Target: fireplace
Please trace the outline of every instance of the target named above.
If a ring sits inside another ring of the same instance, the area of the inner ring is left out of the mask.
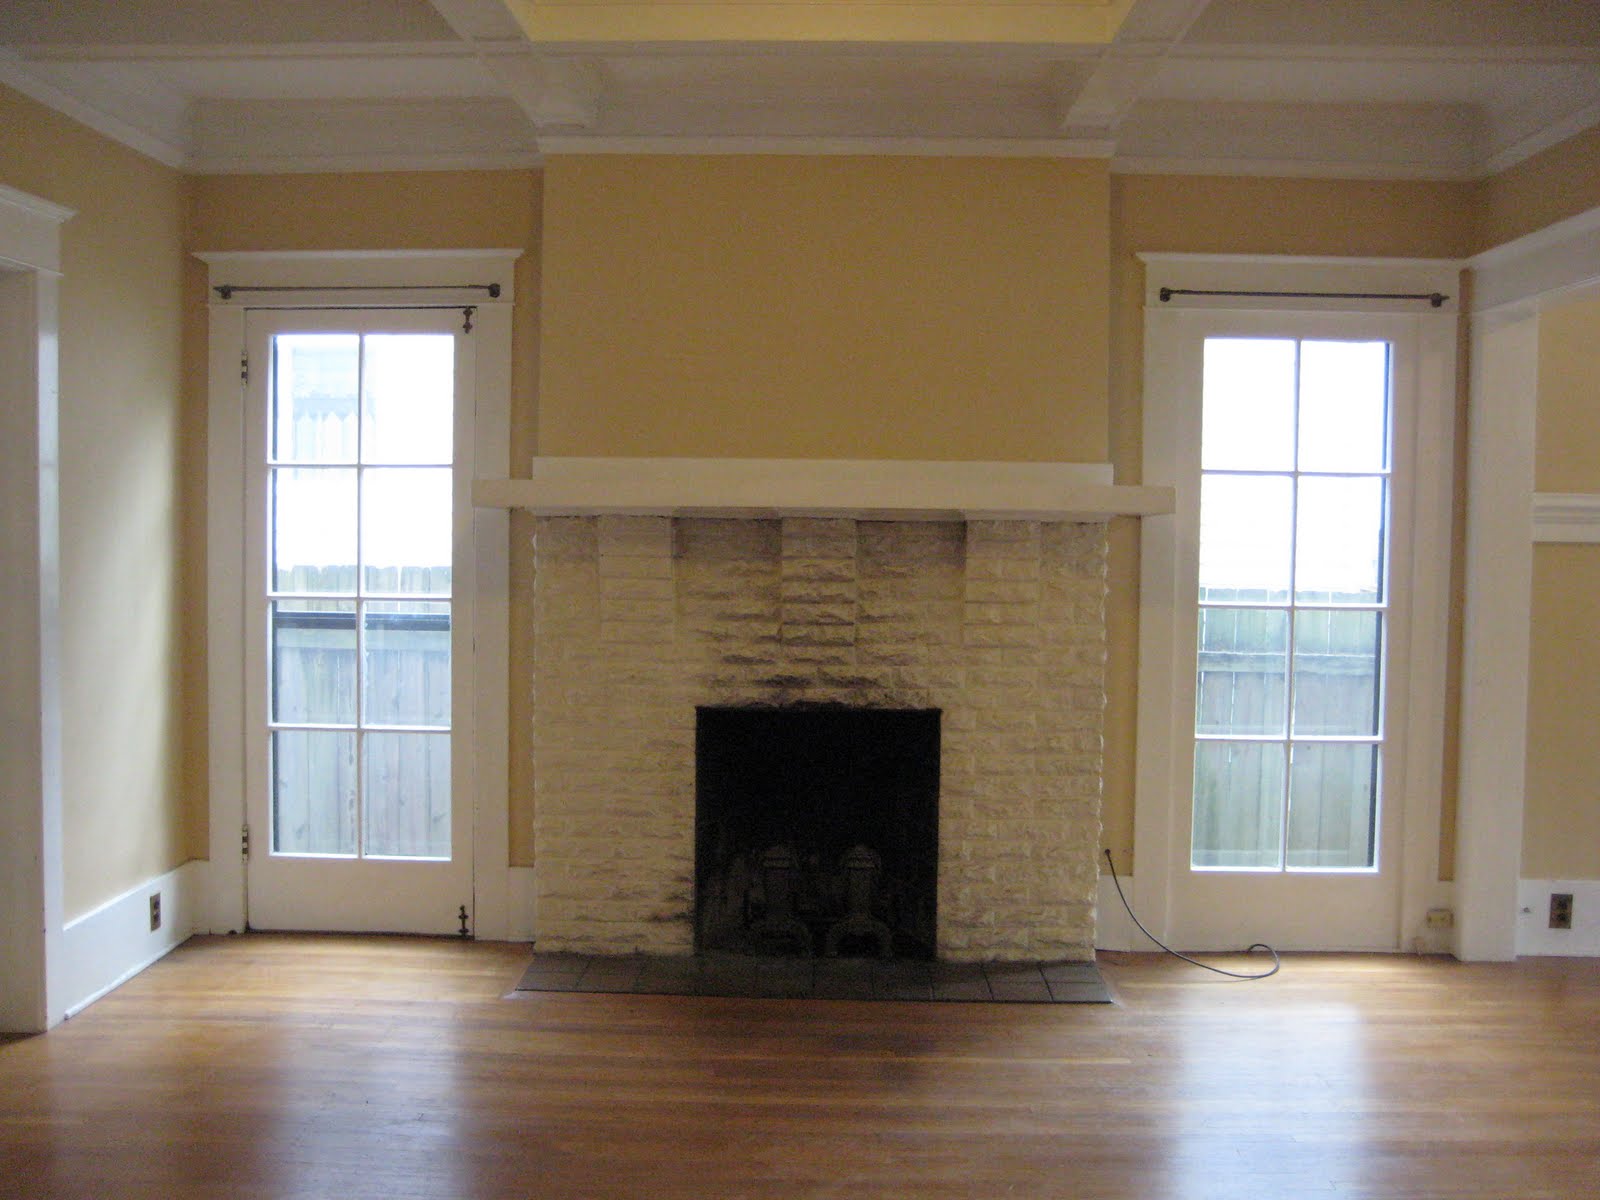
[[[695,889],[696,950],[802,956],[841,955],[931,959],[936,955],[938,862],[939,710],[878,709],[825,705],[778,707],[701,707],[697,709]]]
[[[824,517],[743,518],[543,515],[535,520],[532,637],[534,922],[541,951],[682,953],[751,937],[730,929],[731,913],[774,919],[758,937],[823,954],[841,908],[848,915],[850,881],[874,887],[854,907],[871,920],[839,936],[840,953],[881,954],[886,923],[891,953],[958,961],[1091,959],[1098,860],[1104,672],[1105,524],[1060,520],[876,520]],[[867,722],[901,719],[862,713],[920,713],[928,762],[901,775],[852,774],[815,750],[815,728],[846,709]],[[792,722],[795,731],[744,731],[806,767],[771,772],[696,762],[706,726],[723,720]],[[699,803],[715,791],[761,791],[823,812],[820,833],[730,816],[712,841]],[[915,831],[916,850],[869,822],[851,824],[866,792],[893,811],[888,823]],[[810,800],[794,788],[804,779],[836,781]],[[720,917],[699,896],[714,871]]]

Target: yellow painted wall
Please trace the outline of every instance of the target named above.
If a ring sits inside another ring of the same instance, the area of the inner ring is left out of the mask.
[[[1139,252],[1165,252],[1456,258],[1467,252],[1473,231],[1475,188],[1457,183],[1119,175],[1112,178],[1110,319],[1111,377],[1109,444],[1119,483],[1156,482],[1141,479],[1144,275]],[[1129,519],[1112,523],[1108,612],[1109,652],[1103,840],[1120,866],[1132,866],[1136,745],[1139,527]],[[1450,877],[1454,836],[1453,773],[1446,781],[1445,828],[1441,833],[1442,875]],[[1446,760],[1454,762],[1454,721]]]
[[[534,451],[534,402],[539,350],[541,175],[536,170],[470,172],[204,176],[195,179],[187,242],[191,250],[311,250],[507,248],[525,251],[517,266],[513,330],[511,455],[513,474],[523,474]],[[531,724],[526,664],[530,657],[524,618],[529,612],[531,526],[517,513],[512,520],[512,569],[511,694],[507,700],[511,732],[511,860],[514,865],[531,863],[531,807],[519,800],[533,794],[528,774],[527,732]],[[204,396],[207,357],[205,271],[198,265],[190,269],[187,294],[186,369],[196,396]],[[203,519],[190,534],[203,548]],[[203,402],[194,418],[198,429],[205,427]],[[193,494],[203,502],[203,479]],[[205,578],[202,551],[198,577]]]
[[[204,622],[204,599],[181,588],[183,553],[178,482],[183,451],[180,358],[181,245],[187,183],[180,175],[0,86],[0,182],[78,211],[63,229],[60,364],[60,504],[65,914],[69,920],[196,855],[197,843],[184,790],[183,758],[187,749],[182,646]]]
[[[1472,249],[1479,252],[1518,238],[1600,205],[1600,126],[1596,126],[1536,155],[1477,185],[1475,235]]]
[[[1522,875],[1532,879],[1600,879],[1600,754],[1595,743],[1595,715],[1600,712],[1600,637],[1595,636],[1596,596],[1600,596],[1600,545],[1536,545],[1534,563]],[[1600,493],[1600,298],[1590,298],[1545,310],[1540,319],[1536,470],[1536,489],[1546,492]]]
[[[1036,159],[596,156],[555,158],[546,165],[543,326],[538,441],[542,454],[833,458],[1104,461],[1106,454],[1106,306],[1107,174],[1105,164]]]

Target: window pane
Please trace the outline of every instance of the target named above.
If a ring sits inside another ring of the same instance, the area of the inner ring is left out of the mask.
[[[279,730],[271,733],[273,853],[352,855],[356,852],[356,734],[340,732]]]
[[[1221,735],[1283,735],[1286,718],[1289,617],[1285,609],[1225,608],[1203,608],[1200,613],[1197,733]]]
[[[364,674],[365,694],[364,725],[448,726],[450,718],[451,683],[450,605],[445,603],[369,603],[364,610]]]
[[[1295,736],[1376,736],[1379,731],[1379,692],[1382,614],[1368,611],[1300,610],[1295,615],[1293,728]]]
[[[1386,470],[1388,455],[1388,344],[1383,342],[1351,342],[1309,341],[1302,343],[1299,436],[1299,466],[1302,471],[1373,472]]]
[[[370,733],[364,737],[365,854],[396,857],[449,858],[451,850],[450,809],[450,739],[445,733]]]
[[[361,531],[365,591],[378,594],[391,593],[449,595],[451,585],[451,561],[452,549],[451,470],[447,468],[375,468],[363,472]]]
[[[1288,339],[1209,338],[1204,344],[1202,466],[1204,470],[1286,470],[1293,467],[1296,342]]]
[[[276,601],[271,604],[272,721],[282,723],[307,724],[356,724],[356,637],[354,602]]]
[[[1382,587],[1386,481],[1379,477],[1351,478],[1302,477],[1299,482],[1295,596],[1298,603],[1330,604],[1353,603],[1370,604],[1382,601]]]
[[[272,457],[278,461],[300,463],[355,463],[357,456],[357,399],[360,370],[358,336],[346,334],[292,334],[273,337],[273,384]]]
[[[352,468],[270,468],[273,589],[280,592],[354,593],[356,588],[356,471]]]
[[[1271,603],[1287,601],[1291,582],[1292,479],[1288,476],[1248,476],[1219,474],[1202,477],[1199,584],[1201,602]]]
[[[449,334],[367,336],[364,380],[362,461],[370,463],[449,464],[452,460],[452,428],[455,338]]]
[[[1192,855],[1192,866],[1207,867],[1275,869],[1281,866],[1280,850],[1282,826],[1284,775],[1284,749],[1281,743],[1202,741],[1196,747]]]
[[[1359,868],[1375,866],[1374,845],[1378,748],[1370,744],[1299,744],[1294,748],[1289,801],[1288,865],[1292,868]]]

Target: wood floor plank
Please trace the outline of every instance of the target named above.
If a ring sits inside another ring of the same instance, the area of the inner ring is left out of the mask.
[[[0,1196],[22,1198],[455,1200],[587,1197],[1070,1197],[1085,1200],[1176,1200],[1381,1197],[1385,1200],[1564,1200],[1600,1196],[1600,961],[1551,959],[1483,965],[1389,956],[1289,956],[1279,977],[1259,983],[1233,983],[1151,955],[1102,955],[1115,1006],[955,1004],[510,992],[529,959],[525,947],[418,939],[256,935],[194,940],[47,1036],[0,1042]]]

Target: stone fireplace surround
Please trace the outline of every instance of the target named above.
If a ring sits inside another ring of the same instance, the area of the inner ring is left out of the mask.
[[[1106,538],[1104,521],[1018,519],[884,520],[802,515],[770,516],[540,515],[535,520],[532,681],[536,946],[542,951],[690,953],[694,943],[695,707],[836,705],[941,709],[937,956],[946,961],[1085,959],[1093,957],[1104,695]]]

